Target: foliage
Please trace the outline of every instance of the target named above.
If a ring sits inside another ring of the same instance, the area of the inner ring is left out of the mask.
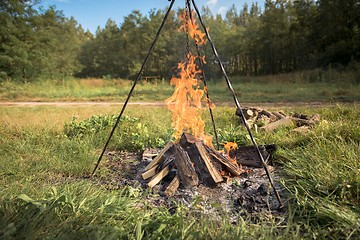
[[[239,10],[232,6],[224,16],[213,15],[209,8],[202,8],[202,18],[208,28],[229,75],[259,75],[284,73],[314,69],[327,69],[359,71],[360,51],[359,38],[360,10],[357,0],[300,0],[296,1],[284,0],[267,0],[263,9],[256,3],[246,4]],[[165,14],[165,10],[151,10],[147,16],[136,10],[126,16],[121,24],[109,19],[103,30],[99,27],[95,34],[84,31],[74,18],[66,18],[63,13],[53,6],[46,9],[41,6],[41,1],[25,1],[5,0],[0,3],[0,19],[2,23],[0,27],[0,81],[11,80],[21,82],[31,82],[46,78],[62,80],[69,76],[119,78],[133,79],[137,74]],[[173,73],[172,69],[185,57],[187,41],[185,36],[176,30],[180,24],[177,16],[183,12],[179,9],[171,12],[145,68],[143,74],[147,76],[157,76],[168,79]],[[221,73],[210,46],[200,50],[206,55],[207,64],[204,69],[209,79],[218,80]],[[188,47],[195,48],[194,43],[190,42]]]
[[[77,118],[75,116],[69,123],[65,123],[64,128],[64,132],[66,136],[71,137],[83,137],[84,135],[98,133],[115,125],[117,119],[117,115],[94,115],[89,118],[79,122],[77,122]],[[132,118],[127,116],[123,116],[125,117],[121,118],[119,123],[130,122],[128,123],[133,123],[138,121],[138,119],[136,118]]]
[[[0,52],[0,82],[6,80],[12,80],[22,82],[31,82],[45,77],[55,79],[64,80],[66,76],[70,76],[81,69],[81,67],[77,59],[81,45],[85,38],[85,34],[82,28],[77,23],[74,18],[67,19],[62,12],[57,10],[53,6],[45,10],[39,6],[39,1],[25,1],[3,0],[0,5],[0,37],[1,41]]]
[[[140,122],[139,118],[126,116],[122,116],[117,127],[118,131],[115,132],[113,140],[117,146],[116,149],[137,151],[145,149],[147,147],[157,147],[165,145],[165,140],[169,138],[170,130],[158,136],[150,132],[146,124]],[[64,123],[64,133],[67,137],[84,139],[90,136],[94,139],[98,139],[100,135],[108,134],[115,124],[117,120],[118,116],[114,115],[94,115],[82,121],[77,121],[76,116],[68,123]]]
[[[223,60],[227,71],[231,75],[256,75],[284,73],[319,68],[334,68],[342,70],[352,62],[358,63],[360,59],[359,30],[360,10],[356,0],[319,1],[307,0],[294,1],[284,0],[273,1],[267,0],[263,11],[257,3],[245,4],[240,11],[233,6],[227,12],[224,18],[220,15],[213,16],[209,8],[203,8],[202,17]],[[132,78],[138,70],[164,15],[165,10],[152,11],[146,17],[136,10],[128,15],[118,27],[114,21],[109,20],[104,29],[99,29],[94,38],[82,47],[81,61],[85,68],[78,76],[91,76],[98,77],[109,74],[115,77]],[[171,71],[184,56],[186,42],[183,35],[174,30],[180,26],[177,17],[183,11],[172,12],[164,27],[162,34],[144,71],[145,75],[156,75],[167,78],[173,73]],[[217,80],[220,72],[210,47],[203,49],[207,58],[206,73],[209,78]],[[330,19],[342,19],[336,22]],[[190,42],[190,47],[194,47],[194,43]]]

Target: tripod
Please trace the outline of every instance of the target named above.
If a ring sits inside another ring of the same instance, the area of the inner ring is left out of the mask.
[[[186,8],[191,19],[192,13],[192,6],[193,6],[202,27],[205,33],[214,55],[219,65],[221,71],[224,77],[229,90],[231,93],[235,104],[240,114],[240,117],[246,128],[252,142],[256,150],[258,156],[264,169],[278,201],[281,208],[283,205],[279,195],[275,187],[272,177],[271,177],[266,163],[264,159],[257,143],[253,136],[250,126],[246,123],[246,119],[234,90],[217,51],[209,33],[202,19],[201,15],[197,6],[194,0],[185,0]],[[171,3],[158,30],[153,41],[149,50],[145,58],[134,82],[113,127],[103,149],[95,166],[91,175],[94,175],[100,163],[102,158],[113,135],[125,110],[135,88],[139,80],[141,79],[142,73],[150,55],[159,37],[174,4],[176,0],[167,0]],[[217,137],[216,129],[212,111],[209,107],[214,131],[215,138],[218,146],[219,145]],[[198,55],[199,55],[199,46],[195,42]],[[206,82],[205,75],[203,75],[204,84],[206,87]],[[206,90],[207,99],[209,100],[209,96]]]

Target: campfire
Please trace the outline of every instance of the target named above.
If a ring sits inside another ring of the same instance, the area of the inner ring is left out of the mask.
[[[172,112],[172,125],[175,130],[173,136],[175,141],[169,142],[156,157],[146,168],[142,175],[143,179],[150,179],[147,185],[151,188],[158,184],[163,178],[169,175],[172,180],[164,192],[168,196],[172,196],[181,184],[185,188],[190,188],[202,184],[210,187],[227,180],[232,176],[239,176],[242,170],[235,160],[224,154],[215,150],[212,143],[212,136],[207,136],[204,132],[205,122],[202,118],[202,114],[206,106],[212,109],[215,107],[206,96],[206,88],[201,89],[201,75],[202,71],[196,63],[200,61],[205,64],[205,57],[192,54],[189,49],[186,60],[178,64],[178,74],[171,79],[170,84],[176,86],[173,95],[165,101],[168,107]],[[185,31],[195,42],[197,47],[206,43],[204,38],[205,34],[201,32],[190,14],[194,13],[185,11],[181,17],[182,23],[179,31]],[[226,144],[228,151],[236,146],[234,143]]]
[[[164,101],[172,114],[172,126],[174,130],[172,139],[150,163],[142,174],[142,178],[148,181],[148,186],[152,188],[165,178],[171,179],[164,192],[168,196],[172,196],[179,187],[189,188],[200,185],[209,186],[215,186],[219,183],[228,181],[232,177],[238,176],[243,172],[241,164],[244,160],[247,164],[248,159],[242,159],[241,154],[234,154],[234,149],[238,150],[235,143],[224,143],[225,153],[214,149],[212,136],[205,135],[205,121],[201,118],[205,110],[209,109],[213,126],[215,141],[219,149],[219,145],[212,110],[216,106],[210,101],[203,67],[206,63],[205,57],[200,54],[199,47],[209,42],[237,107],[240,112],[240,118],[246,123],[246,119],[220,58],[213,44],[207,28],[202,20],[199,10],[195,4],[195,0],[191,0],[196,12],[192,11],[190,0],[186,0],[186,7],[184,13],[180,18],[182,23],[179,29],[187,34],[187,42],[185,60],[179,63],[176,74],[171,79],[170,84],[175,87],[173,95]],[[137,83],[141,77],[144,67],[176,0],[172,0],[148,53],[142,65],[114,126],[91,175],[93,176],[103,156]],[[262,147],[258,146],[251,132],[249,124],[244,124],[254,145],[244,151],[246,155],[254,152],[253,159],[249,161],[258,166],[263,167],[273,189],[280,206],[283,206],[268,170],[264,152]],[[201,25],[203,32],[198,28],[195,20],[195,12]],[[195,43],[195,47],[189,47],[190,38]],[[196,55],[191,52],[196,48]]]
[[[190,188],[202,184],[209,187],[215,186],[217,183],[224,182],[232,176],[239,176],[243,170],[236,163],[223,154],[206,145],[202,140],[192,135],[183,132],[179,142],[174,143],[170,141],[145,169],[145,172],[141,175],[145,179],[152,178],[148,183],[148,187],[152,188],[168,175],[171,175],[172,179],[164,192],[168,196],[172,196],[181,184],[185,188]]]

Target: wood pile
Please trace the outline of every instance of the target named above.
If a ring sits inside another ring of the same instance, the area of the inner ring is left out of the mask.
[[[286,126],[295,127],[294,131],[303,132],[308,130],[320,121],[320,117],[317,113],[311,116],[308,116],[304,114],[297,113],[287,116],[284,112],[280,111],[273,111],[271,112],[264,109],[259,108],[255,107],[247,107],[242,109],[243,113],[249,127],[254,128],[257,132],[258,128],[264,131],[269,132],[273,131],[282,126]],[[236,110],[236,115],[239,116],[241,115],[239,109]]]
[[[141,177],[146,180],[151,179],[148,181],[148,185],[151,189],[166,177],[170,177],[170,182],[164,192],[167,196],[172,196],[176,191],[180,185],[185,188],[190,188],[202,184],[209,187],[214,186],[218,183],[226,181],[231,176],[238,176],[241,174],[242,170],[237,164],[226,156],[207,146],[199,139],[185,132],[178,143],[169,142],[151,162],[145,169],[145,170]]]
[[[254,146],[240,146],[230,151],[229,156],[225,154],[207,146],[199,139],[190,134],[184,133],[178,143],[169,142],[159,153],[150,152],[142,154],[144,159],[151,159],[149,163],[142,174],[142,178],[148,181],[147,185],[151,188],[161,183],[164,193],[169,197],[173,195],[179,187],[186,188],[191,188],[201,184],[208,187],[213,187],[222,182],[227,182],[233,177],[239,176],[243,172],[242,167],[248,167],[261,168],[263,167]],[[265,160],[269,160],[277,146],[273,145],[258,146]]]

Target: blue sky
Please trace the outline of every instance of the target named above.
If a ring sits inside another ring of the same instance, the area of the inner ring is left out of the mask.
[[[97,26],[104,27],[109,17],[119,24],[123,23],[123,18],[128,15],[134,10],[140,10],[143,14],[147,14],[152,9],[166,9],[169,5],[168,0],[43,0],[42,5],[46,7],[51,5],[55,5],[57,10],[62,10],[65,16],[68,17],[72,16],[82,25],[85,30],[89,30],[93,33],[95,33]],[[264,0],[196,0],[196,4],[200,8],[207,5],[212,11],[214,15],[218,13],[223,14],[234,4],[239,11],[246,1],[250,6],[252,2],[258,2],[262,10],[263,8]],[[184,7],[186,1],[182,0],[176,0],[175,2],[174,9]]]

